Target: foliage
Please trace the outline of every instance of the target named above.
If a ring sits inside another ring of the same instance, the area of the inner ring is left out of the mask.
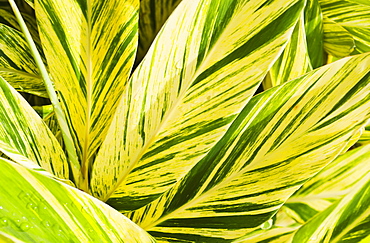
[[[369,128],[370,108],[370,5],[364,0],[206,0],[182,1],[127,0],[83,1],[28,0],[15,2],[9,0],[10,5],[1,0],[0,37],[0,160],[1,172],[0,239],[7,242],[237,242],[365,242],[369,240],[370,164]]]

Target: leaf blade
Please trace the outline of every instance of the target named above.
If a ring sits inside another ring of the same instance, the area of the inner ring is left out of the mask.
[[[123,2],[116,0],[102,2],[90,1],[83,3],[72,1],[59,2],[47,0],[35,1],[35,6],[42,42],[46,57],[50,66],[50,71],[59,94],[63,109],[66,114],[69,127],[71,131],[81,166],[83,183],[82,184],[83,190],[88,191],[87,178],[92,160],[104,137],[124,88],[134,60],[134,54],[136,50],[138,0],[127,0]]]
[[[125,241],[134,242],[155,242],[148,234],[119,213],[98,200],[87,195],[82,192],[10,162],[0,158],[1,169],[1,184],[7,184],[0,193],[0,197],[3,198],[1,210],[2,233],[7,234],[25,242],[39,242],[43,241],[54,242],[58,241],[73,242],[86,242],[100,240],[106,242],[121,242]]]
[[[69,167],[64,153],[54,136],[38,115],[28,103],[0,76],[0,107],[1,111],[0,138],[1,145],[0,150],[13,160],[27,167],[36,169],[41,167],[50,173],[62,179],[69,179]]]
[[[273,1],[270,5],[259,2],[240,3],[214,0],[203,0],[196,2],[182,2],[170,18],[143,62],[136,70],[130,81],[130,88],[127,89],[109,134],[114,134],[118,139],[108,135],[97,157],[92,175],[93,195],[105,200],[119,187],[109,203],[114,199],[122,210],[126,207],[137,207],[151,200],[167,189],[192,167],[196,161],[208,151],[224,133],[231,122],[254,93],[273,61],[281,52],[303,6],[303,1],[286,1],[287,5]],[[241,19],[256,19],[248,25],[243,25]],[[176,46],[173,52],[167,48],[169,44]],[[103,178],[102,173],[109,175]],[[129,204],[121,205],[128,200]],[[159,167],[167,169],[162,171]]]
[[[225,240],[243,234],[238,230],[255,227],[269,219],[281,206],[287,198],[303,184],[306,180],[314,175],[341,152],[354,133],[369,120],[370,98],[368,94],[370,90],[370,55],[366,54],[342,60],[313,71],[303,77],[276,87],[252,99],[223,138],[182,180],[160,197],[146,206],[127,214],[135,222],[148,231],[161,234],[169,234],[186,239],[186,233],[201,237],[208,237],[210,242],[214,237],[223,235]]]

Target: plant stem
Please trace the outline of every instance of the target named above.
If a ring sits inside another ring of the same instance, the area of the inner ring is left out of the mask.
[[[48,94],[54,109],[55,114],[61,130],[65,146],[67,151],[68,157],[75,183],[78,187],[80,178],[80,163],[79,163],[75,147],[69,127],[67,123],[65,115],[62,109],[52,82],[49,76],[45,66],[38,51],[29,31],[14,0],[8,0],[18,21],[24,35],[29,46],[34,59],[44,82]]]

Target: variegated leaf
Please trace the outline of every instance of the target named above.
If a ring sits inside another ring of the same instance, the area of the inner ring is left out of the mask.
[[[370,173],[370,162],[369,158],[370,152],[370,145],[366,145],[352,150],[342,155],[323,169],[320,173],[304,184],[300,190],[283,205],[290,210],[290,214],[297,222],[304,223],[320,212],[331,206],[333,202],[339,200],[352,191],[352,187],[363,177]]]
[[[39,116],[27,102],[0,76],[0,151],[16,162],[30,168],[37,170],[45,169],[48,172],[62,179],[69,179],[69,171],[67,161],[64,153],[54,136]]]
[[[92,194],[104,200],[110,199],[108,203],[121,210],[135,209],[153,200],[179,180],[184,175],[211,149],[224,134],[233,120],[253,95],[272,64],[281,53],[301,13],[304,2],[300,0],[272,1],[246,1],[199,0],[181,2],[169,19],[143,61],[133,74],[106,139],[100,150],[93,168],[91,184]]]
[[[356,145],[359,146],[363,145],[368,144],[370,143],[370,119],[369,122],[367,126],[365,128],[358,141]]]
[[[251,99],[221,140],[184,177],[169,190],[154,201],[146,206],[127,214],[136,223],[159,239],[173,239],[199,242],[226,241],[243,236],[243,231],[260,225],[273,216],[294,191],[336,157],[356,131],[365,124],[370,115],[370,53],[342,60],[315,70],[300,78],[269,90]]]
[[[138,50],[135,62],[139,64],[147,52],[155,37],[167,19],[173,11],[182,0],[140,0],[139,35],[139,43]]]
[[[346,195],[346,196],[312,219],[299,229],[294,236],[293,243],[310,242],[328,242],[332,243],[343,242],[369,242],[370,238],[370,210],[369,206],[370,200],[370,174],[368,170],[368,173],[356,183]],[[367,160],[370,155],[370,150],[367,150]]]
[[[233,241],[231,242],[236,243],[267,243],[265,242],[272,243],[289,243],[293,235],[297,229],[299,227],[271,227],[273,228],[264,229],[260,228],[240,238]]]
[[[13,87],[19,91],[25,92],[48,98],[44,84],[39,74],[31,53],[30,54],[29,48],[21,33],[14,29],[6,25],[0,24],[0,75],[10,82]]]
[[[350,55],[353,51],[355,47],[355,43],[352,36],[345,28],[338,24],[328,18],[324,17],[324,45],[325,51],[331,55],[338,57],[344,57]]]
[[[22,1],[17,1],[17,5],[28,28],[31,34],[34,41],[35,41],[40,53],[42,56],[44,58],[40,43],[40,40],[37,26],[36,19],[34,16],[34,11],[26,2]],[[1,1],[0,2],[0,23],[19,31],[21,31],[21,29],[16,17],[15,16],[13,11],[9,4],[9,0],[3,0]]]
[[[90,162],[103,140],[127,81],[134,59],[137,42],[137,25],[139,0],[129,0],[121,1],[117,0],[101,1],[69,0],[63,1],[39,0],[34,2],[43,46],[50,68],[50,72],[58,93],[70,127],[81,165],[82,177],[85,181],[81,187],[87,192],[87,174],[90,169]]]
[[[134,242],[142,243],[151,242],[155,242],[150,235],[121,214],[100,201],[78,190],[39,174],[6,160],[0,158],[0,184],[3,185],[0,194],[0,226],[1,232],[0,240],[7,239],[24,242]]]
[[[359,1],[347,0],[319,0],[324,15],[333,21],[345,28],[354,38],[356,47],[355,52],[358,53],[370,52],[370,5],[366,5]]]
[[[312,70],[312,68],[308,54],[307,48],[305,28],[304,27],[304,14],[303,11],[298,22],[294,29],[293,33],[283,53],[274,64],[271,69],[269,73],[263,83],[264,88],[267,89],[283,83],[298,77]]]
[[[305,29],[307,44],[308,54],[310,58],[312,67],[315,68],[322,66],[324,63],[324,58],[323,35],[323,17],[320,5],[318,0],[307,0],[304,12],[304,17]]]

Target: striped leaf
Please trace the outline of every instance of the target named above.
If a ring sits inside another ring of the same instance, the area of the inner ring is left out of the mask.
[[[340,156],[321,171],[313,178],[304,184],[300,190],[283,205],[290,210],[290,214],[297,222],[304,223],[320,212],[331,206],[333,202],[339,200],[352,191],[353,186],[362,178],[364,178],[370,171],[370,162],[369,158],[370,152],[370,145],[366,145],[352,150]]]
[[[184,1],[177,7],[158,36],[141,65],[135,70],[106,139],[97,157],[92,173],[91,188],[93,195],[105,200],[111,197],[108,203],[121,210],[135,209],[153,200],[179,180],[184,175],[209,151],[224,134],[233,120],[242,109],[254,93],[274,61],[281,53],[301,13],[304,2],[299,0],[273,1],[246,1],[198,0],[196,1]]]
[[[306,181],[337,156],[355,132],[369,119],[370,101],[370,53],[342,60],[315,70],[300,78],[269,90],[251,99],[224,136],[205,157],[200,160],[180,181],[154,201],[146,206],[127,214],[131,219],[158,239],[192,240],[196,242],[226,241],[243,236],[245,229],[258,226],[273,216],[285,201]]]
[[[297,227],[273,227],[268,229],[264,229],[260,228],[240,238],[233,241],[231,242],[236,243],[267,243],[265,242],[272,243],[288,243],[295,231]]]
[[[352,36],[345,28],[333,21],[328,18],[324,17],[324,47],[326,52],[336,57],[345,57],[351,54],[355,48],[355,44],[354,40]]]
[[[25,1],[17,1],[17,5],[22,14],[22,15],[31,34],[33,39],[36,43],[36,44],[39,49],[41,55],[43,55],[43,53],[41,49],[40,40],[39,34],[34,11]],[[10,5],[8,0],[1,0],[0,3],[0,23],[19,31],[21,31],[21,29],[16,17]]]
[[[0,195],[1,202],[0,207],[0,239],[5,238],[14,240],[16,239],[22,242],[135,242],[141,243],[154,242],[150,235],[121,214],[100,201],[78,190],[29,170],[6,160],[0,158],[0,182],[3,186]]]
[[[310,242],[328,242],[332,243],[341,242],[369,242],[370,238],[370,210],[369,206],[370,198],[370,173],[367,174],[355,184],[344,198],[340,200],[327,209],[316,216],[298,230],[294,236],[293,243]],[[367,150],[367,160],[370,155],[370,150]]]
[[[103,140],[127,81],[134,58],[137,41],[137,34],[138,0],[80,1],[69,0],[65,1],[39,0],[34,3],[43,46],[50,69],[50,73],[54,82],[72,134],[81,165],[82,177],[86,180],[92,158]],[[83,185],[83,189],[87,191],[87,185]]]
[[[361,135],[361,136],[358,141],[358,145],[362,145],[369,144],[370,142],[370,125],[369,125],[365,127],[365,129]]]
[[[279,58],[274,64],[271,69],[263,84],[265,89],[267,89],[283,83],[298,77],[312,70],[310,59],[308,55],[306,39],[306,35],[304,25],[304,17],[303,11],[298,22],[294,29],[293,33],[283,53]]]
[[[56,139],[40,117],[28,103],[0,76],[0,151],[16,162],[30,168],[37,170],[45,169],[48,172],[60,178],[65,179],[69,179],[69,169],[65,155]]]
[[[324,15],[344,28],[352,35],[355,41],[356,48],[354,52],[358,53],[370,52],[370,4],[365,4],[361,1],[345,0],[319,0]]]
[[[22,34],[16,30],[6,25],[0,24],[0,75],[10,82],[13,87],[19,91],[30,93],[43,97],[48,97],[42,80],[38,73],[36,66],[27,44]]]
[[[324,58],[323,35],[323,17],[320,4],[319,5],[319,0],[307,0],[304,13],[304,21],[307,44],[308,54],[310,58],[312,67],[315,68],[322,66],[324,63]]]
[[[167,19],[173,11],[182,0],[140,0],[139,23],[139,41],[138,50],[135,62],[137,63],[141,62],[141,61],[147,52],[155,37]]]

